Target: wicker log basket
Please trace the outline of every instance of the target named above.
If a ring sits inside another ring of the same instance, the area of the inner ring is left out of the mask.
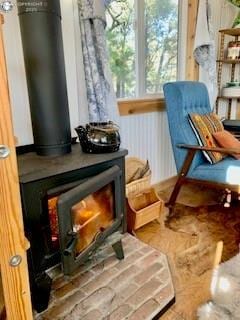
[[[135,195],[150,187],[151,175],[151,170],[150,170],[148,161],[144,161],[138,158],[134,157],[130,157],[126,158],[126,176],[125,174],[126,182],[126,195],[127,197]]]

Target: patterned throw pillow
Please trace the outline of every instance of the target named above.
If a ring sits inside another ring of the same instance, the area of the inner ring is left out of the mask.
[[[224,130],[223,125],[218,116],[214,113],[204,114],[205,115],[195,113],[191,113],[190,115],[189,113],[189,121],[192,128],[195,134],[197,139],[200,146],[214,147],[218,147],[212,135],[215,132]],[[208,161],[212,164],[216,163],[223,159],[224,155],[218,152],[204,151],[203,152],[203,153]]]

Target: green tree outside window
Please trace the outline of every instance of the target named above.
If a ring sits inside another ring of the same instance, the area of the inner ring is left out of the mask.
[[[178,0],[145,0],[142,8],[144,19],[144,34],[140,34],[138,39],[136,39],[136,32],[137,19],[134,0],[113,0],[107,8],[107,36],[110,59],[110,64],[113,76],[115,90],[118,98],[132,97],[136,97],[138,79],[136,79],[136,68],[143,68],[144,80],[144,91],[141,95],[156,94],[161,93],[163,84],[168,81],[174,81],[177,77],[178,30]],[[144,58],[142,65],[137,65],[137,60],[136,41],[144,41],[143,46],[144,52],[140,52]]]

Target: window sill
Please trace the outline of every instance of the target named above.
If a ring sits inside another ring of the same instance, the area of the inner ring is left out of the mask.
[[[140,99],[124,100],[120,100],[118,101],[118,105],[120,116],[133,115],[145,113],[147,113],[159,111],[163,111],[165,108],[165,100],[162,98],[152,98],[150,99]]]

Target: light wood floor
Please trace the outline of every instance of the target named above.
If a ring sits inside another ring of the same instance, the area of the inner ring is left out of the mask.
[[[148,244],[164,253],[168,256],[170,266],[173,278],[176,296],[176,302],[161,318],[161,320],[192,320],[196,319],[196,311],[199,305],[207,301],[210,297],[210,291],[209,293],[211,274],[212,270],[211,269],[199,276],[185,272],[177,266],[175,259],[176,252],[180,252],[194,245],[194,241],[193,237],[185,233],[177,233],[165,227],[164,223],[165,215],[168,213],[167,208],[161,219],[161,223],[153,222],[143,227],[137,231],[137,237]],[[199,190],[199,187],[195,186],[185,186],[177,201],[187,205],[196,206],[217,203],[219,200],[219,194],[214,191],[209,191]],[[162,198],[168,198],[170,190],[162,192]]]

